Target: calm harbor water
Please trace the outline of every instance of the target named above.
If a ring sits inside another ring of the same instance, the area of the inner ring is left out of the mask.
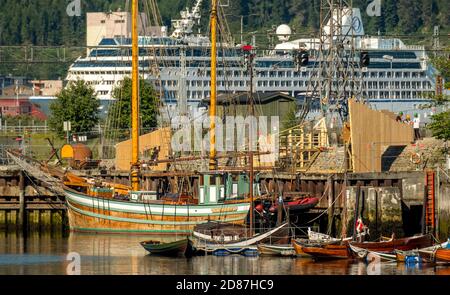
[[[450,275],[450,266],[429,266],[425,265],[408,267],[403,264],[391,263],[381,263],[378,268],[363,263],[344,260],[325,261],[317,262],[307,258],[287,258],[228,256],[224,257],[206,256],[194,257],[190,259],[151,256],[139,245],[140,241],[152,239],[156,237],[141,236],[98,235],[90,234],[71,233],[64,237],[60,234],[45,233],[31,235],[25,238],[20,235],[8,233],[0,233],[0,275],[19,275],[23,274],[40,275],[44,274],[53,275],[64,275],[71,269],[68,254],[78,253],[80,257],[80,271],[82,275],[149,275],[153,274],[202,275],[269,275],[273,274],[284,275],[362,275],[371,274],[379,270],[380,274],[391,275],[410,275],[435,274]]]

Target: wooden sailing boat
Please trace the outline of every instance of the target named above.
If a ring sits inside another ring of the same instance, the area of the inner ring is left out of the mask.
[[[84,179],[69,174],[65,183],[64,192],[66,196],[70,229],[74,231],[134,233],[190,233],[196,225],[212,220],[238,224],[244,224],[249,212],[250,202],[242,196],[229,200],[225,194],[231,181],[231,176],[224,181],[224,175],[211,171],[201,176],[199,189],[200,195],[199,201],[189,197],[175,201],[158,199],[154,193],[140,190],[139,131],[138,51],[138,33],[137,29],[138,13],[138,0],[132,0],[132,128],[132,151],[131,188],[118,187],[114,185],[105,186],[93,184]],[[210,166],[214,171],[216,154],[215,147],[215,125],[214,118],[216,114],[216,30],[217,2],[213,1],[215,9],[212,14],[211,27],[212,34],[211,81],[211,105],[210,112],[211,122],[210,131],[211,137]],[[119,199],[115,198],[116,195],[125,195],[125,198]]]

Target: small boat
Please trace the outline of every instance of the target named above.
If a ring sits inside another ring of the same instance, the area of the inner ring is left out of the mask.
[[[319,203],[319,198],[313,197],[310,197],[306,198],[302,198],[290,201],[285,202],[283,205],[285,209],[288,209],[290,214],[295,214],[303,212],[313,208]],[[275,203],[269,208],[269,212],[274,213],[278,212],[278,205],[279,204]]]
[[[274,243],[280,241],[287,239],[289,234],[288,223],[283,223],[283,224],[273,229],[267,231],[263,233],[257,234],[250,238],[244,238],[237,240],[232,240],[228,239],[224,236],[223,241],[218,241],[206,233],[201,233],[194,230],[192,237],[192,244],[195,252],[199,254],[206,253],[214,253],[221,251],[233,253],[239,253],[243,251],[256,249],[257,251],[256,244],[262,243],[270,241]]]
[[[359,242],[361,243],[354,242],[350,242],[350,245],[354,246],[353,249],[358,249],[357,252],[353,251],[357,257],[362,258],[370,251],[374,252],[395,254],[395,250],[411,251],[409,250],[419,249],[432,246],[433,244],[433,239],[431,235],[418,235],[420,236],[406,237],[408,238],[395,239],[394,236],[388,241],[372,242]],[[366,251],[363,253],[361,253],[361,249]]]
[[[181,255],[190,256],[192,252],[192,245],[189,239],[187,238],[181,240],[165,243],[158,241],[144,241],[140,243],[148,252],[154,255],[171,256],[179,256]]]
[[[386,253],[382,252],[372,251],[362,248],[355,246],[351,243],[350,242],[349,247],[352,252],[353,256],[355,256],[360,259],[366,260],[366,262],[370,262],[374,259],[376,259],[379,261],[384,261],[393,262],[397,260],[397,258],[396,254]]]
[[[238,254],[243,256],[250,257],[255,257],[259,255],[259,252],[256,246],[249,246],[247,247],[227,248],[220,248],[213,251],[211,251],[212,255],[217,256],[226,256]]]
[[[434,254],[436,263],[437,262],[450,263],[450,248],[445,248],[441,249],[437,249]]]
[[[259,255],[276,256],[296,256],[296,252],[294,248],[291,244],[282,244],[278,245],[268,244],[258,244],[257,247]]]
[[[292,245],[295,251],[297,257],[311,257],[311,256],[302,251],[303,243],[301,243],[300,239],[297,239],[292,241]]]
[[[315,259],[347,259],[352,257],[352,256],[348,247],[348,244],[344,242],[340,244],[328,244],[308,246],[302,246],[301,251],[306,254],[311,256]]]

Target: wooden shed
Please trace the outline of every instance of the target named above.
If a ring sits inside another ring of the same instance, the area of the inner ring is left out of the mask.
[[[280,123],[284,121],[289,111],[296,106],[296,102],[295,98],[280,92],[258,92],[253,95],[254,99],[255,113],[256,116],[265,116],[269,117],[278,115]],[[249,116],[250,102],[247,91],[235,94],[219,94],[217,98],[217,114],[219,117],[230,116]],[[211,103],[208,99],[207,104]]]

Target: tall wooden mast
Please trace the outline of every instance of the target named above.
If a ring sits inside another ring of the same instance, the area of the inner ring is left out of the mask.
[[[210,113],[209,111],[210,119],[210,159],[209,166],[210,170],[214,170],[217,168],[216,155],[216,137],[215,130],[216,124],[215,120],[216,114],[216,108],[217,88],[216,84],[217,76],[216,77],[217,71],[216,72],[217,62],[217,19],[218,17],[217,12],[218,0],[212,0],[211,21],[210,19],[211,31],[211,83],[210,106]]]
[[[139,176],[140,172],[139,153],[139,76],[138,72],[139,60],[138,37],[138,0],[132,0],[131,10],[132,24],[132,103],[132,151],[131,184],[133,190],[137,192],[140,188],[140,183]]]

